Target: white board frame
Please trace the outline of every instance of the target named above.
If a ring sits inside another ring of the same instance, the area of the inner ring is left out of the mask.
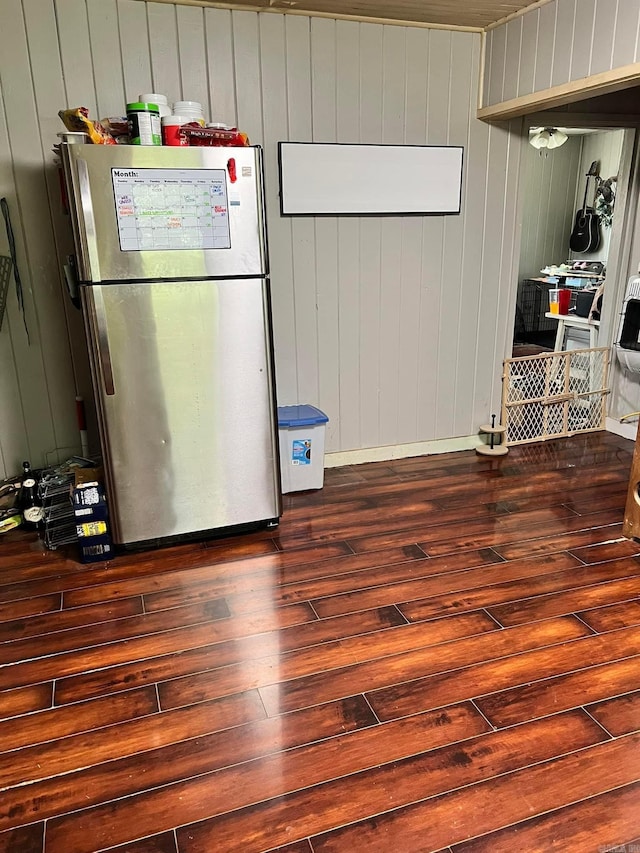
[[[322,216],[351,215],[457,215],[461,211],[463,146],[432,146],[328,143],[278,142],[281,214],[285,216],[302,215]],[[384,185],[380,185],[380,175],[384,176]]]

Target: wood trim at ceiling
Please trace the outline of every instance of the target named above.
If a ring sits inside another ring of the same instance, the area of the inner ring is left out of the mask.
[[[485,75],[487,71],[486,64],[487,42],[487,36],[485,31],[481,35],[480,57],[479,66],[477,94],[477,99],[478,109],[482,106],[484,97],[484,87]]]
[[[502,120],[527,115],[534,112],[583,100],[592,97],[640,85],[640,63],[634,63],[574,81],[496,104],[478,109],[477,118],[487,121]]]
[[[551,111],[528,114],[526,118],[531,126],[582,128],[609,128],[613,129],[628,128],[636,128],[640,126],[640,107],[637,115],[632,115],[619,113],[611,114],[602,113],[598,114],[587,112],[583,113],[573,112],[555,112]]]
[[[264,13],[271,13],[312,17],[327,18],[337,20],[356,21],[362,23],[370,23],[397,26],[477,33],[484,34],[484,29],[480,27],[441,24],[416,21],[342,14],[325,12],[311,11],[299,9],[276,8],[269,6],[263,6],[237,3],[213,2],[206,0],[138,0],[138,2],[151,2],[207,8],[213,8]]]
[[[522,16],[554,1],[552,0],[537,0],[537,1],[510,14],[486,26],[485,32],[487,32]]]

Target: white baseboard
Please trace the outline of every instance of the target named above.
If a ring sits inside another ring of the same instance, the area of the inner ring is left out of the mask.
[[[379,447],[358,449],[349,451],[343,451],[325,454],[324,467],[327,468],[371,462],[384,461],[426,455],[433,455],[458,451],[474,449],[484,443],[479,434],[454,438]]]
[[[605,423],[606,430],[623,437],[635,441],[638,428],[638,423],[635,421],[627,423],[622,423],[618,420],[607,417]]]
[[[464,450],[470,450],[487,443],[478,434],[460,437],[421,442],[325,453],[324,462],[324,467],[327,468],[406,458],[425,455],[434,455]],[[606,418],[605,430],[635,441],[638,426],[636,422],[628,423],[622,423],[612,418]]]

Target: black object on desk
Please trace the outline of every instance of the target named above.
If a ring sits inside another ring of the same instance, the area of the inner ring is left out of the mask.
[[[529,335],[532,333],[555,332],[556,324],[545,317],[545,313],[549,311],[549,291],[559,285],[539,279],[524,279],[519,285],[517,299],[518,318],[522,329],[515,330],[521,334]]]

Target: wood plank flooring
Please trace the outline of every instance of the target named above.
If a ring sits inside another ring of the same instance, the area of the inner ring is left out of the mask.
[[[466,452],[327,470],[322,491],[287,495],[280,529],[123,555],[106,564],[80,566],[72,552],[45,552],[35,537],[14,531],[0,541],[0,853],[355,853],[500,853],[504,851],[586,853],[640,850],[640,544],[620,536],[633,443],[609,433],[511,449],[507,457],[492,459]]]

